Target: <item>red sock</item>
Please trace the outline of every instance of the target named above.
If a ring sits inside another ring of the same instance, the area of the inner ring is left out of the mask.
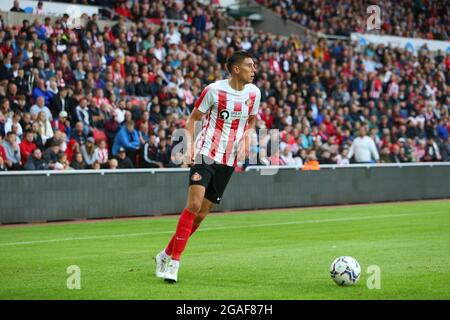
[[[198,229],[200,225],[197,225],[193,224],[190,235],[191,237],[193,233]]]
[[[179,260],[182,253],[186,245],[192,229],[195,217],[195,214],[191,212],[186,209],[184,209],[179,219],[174,237],[172,253],[172,260]]]
[[[171,256],[173,251],[173,246],[175,239],[175,233],[172,238],[166,248],[165,251],[167,255]],[[190,236],[198,229],[200,225],[197,225],[193,224],[190,234]]]

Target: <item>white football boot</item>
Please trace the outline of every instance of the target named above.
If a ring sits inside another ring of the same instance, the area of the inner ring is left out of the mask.
[[[165,273],[166,273],[168,264],[169,264],[170,259],[171,258],[164,253],[162,252],[153,257],[156,263],[156,271],[155,273],[156,277],[161,278],[163,278]]]
[[[168,264],[166,270],[166,271],[163,277],[164,277],[165,281],[169,283],[173,283],[177,282],[177,278],[179,266],[179,261],[171,260]]]

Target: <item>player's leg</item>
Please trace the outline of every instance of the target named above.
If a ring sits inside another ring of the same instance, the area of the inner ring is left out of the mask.
[[[205,193],[205,187],[200,185],[190,185],[188,193],[188,198],[185,209],[183,211],[178,221],[175,233],[165,250],[166,255],[169,250],[171,245],[172,247],[171,258],[162,277],[168,282],[176,282],[178,278],[178,271],[180,263],[180,257],[186,246],[194,225],[194,221],[201,208],[201,207]]]
[[[214,203],[209,200],[205,197],[203,200],[202,205],[200,210],[196,216],[194,220],[194,223],[191,231],[191,235],[196,231],[204,219],[207,215],[212,209],[214,207]]]
[[[200,185],[190,185],[188,193],[188,197],[186,205],[179,219],[175,234],[175,238],[173,244],[171,256],[173,260],[179,261],[182,253],[186,245],[194,224],[194,220],[200,211],[204,197],[205,193],[205,187]]]
[[[202,163],[198,163],[191,168],[189,176],[189,185],[187,201],[184,209],[180,216],[175,233],[167,246],[156,258],[157,265],[157,276],[166,278],[165,274],[169,269],[169,264],[178,268],[180,256],[185,247],[192,230],[194,223],[194,219],[201,209],[205,193],[206,188],[209,184],[214,173],[214,168],[208,165]],[[165,263],[161,262],[158,266],[158,261],[164,261]],[[176,271],[174,277],[176,282]]]
[[[209,212],[211,211],[214,205],[215,204],[205,198],[203,198],[203,201],[200,210],[197,214],[194,220],[194,223],[191,230],[190,235],[190,236],[197,230],[201,223]],[[175,233],[167,246],[165,250],[165,253],[169,256],[173,255],[172,254],[174,241],[175,241]]]

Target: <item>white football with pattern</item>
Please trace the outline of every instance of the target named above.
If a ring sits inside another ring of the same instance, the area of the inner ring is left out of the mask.
[[[330,268],[330,277],[334,280],[336,284],[343,286],[348,286],[353,285],[357,283],[360,277],[361,273],[361,269],[360,265],[355,258],[347,256],[341,256],[333,261]]]

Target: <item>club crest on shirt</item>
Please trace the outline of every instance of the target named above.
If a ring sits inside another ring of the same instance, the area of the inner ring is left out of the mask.
[[[200,181],[202,178],[200,174],[199,173],[195,173],[191,176],[191,180],[194,181]]]

